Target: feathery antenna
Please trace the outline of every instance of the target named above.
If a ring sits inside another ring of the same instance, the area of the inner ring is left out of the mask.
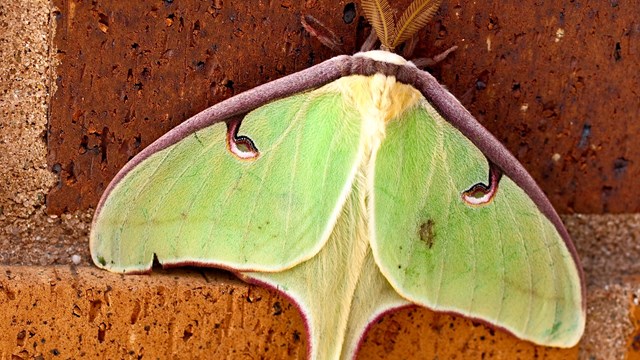
[[[366,16],[379,38],[382,44],[384,50],[394,50],[388,46],[392,44],[395,37],[396,26],[393,11],[387,0],[362,0],[362,6]]]
[[[404,12],[397,23],[396,36],[392,44],[392,48],[395,48],[410,38],[429,23],[435,14],[442,0],[414,0]]]
[[[399,45],[408,40],[427,24],[434,16],[442,0],[414,0],[404,12],[397,23],[392,9],[387,0],[362,0],[362,7],[367,18],[380,39],[383,50],[392,51]]]

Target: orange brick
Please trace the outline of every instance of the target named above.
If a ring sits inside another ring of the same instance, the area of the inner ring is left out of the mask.
[[[281,296],[259,287],[248,285],[221,271],[176,270],[155,272],[150,275],[119,275],[89,267],[16,267],[0,267],[0,329],[0,353],[6,359],[10,353],[17,358],[50,357],[57,354],[65,358],[122,358],[142,356],[146,358],[255,358],[304,359],[306,352],[305,327],[295,307]],[[435,313],[423,308],[410,308],[386,316],[369,331],[359,359],[421,359],[425,358],[502,359],[532,359],[617,358],[615,348],[616,342],[610,344],[597,340],[603,337],[615,340],[623,327],[611,311],[622,317],[634,316],[637,331],[639,310],[629,289],[640,288],[637,280],[629,280],[626,286],[596,286],[590,290],[590,315],[586,334],[579,347],[560,349],[537,346],[464,318]],[[630,333],[626,339],[628,356],[638,355]],[[597,314],[616,320],[609,323]]]

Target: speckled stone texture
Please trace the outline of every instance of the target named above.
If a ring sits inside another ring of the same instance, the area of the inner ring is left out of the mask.
[[[46,158],[47,116],[50,91],[50,65],[49,52],[52,35],[49,22],[49,2],[42,0],[26,0],[12,3],[0,2],[0,165],[0,222],[9,217],[26,218],[42,207],[49,187],[54,184],[53,174],[47,169]]]
[[[0,255],[0,353],[2,359],[103,357],[159,357],[206,358],[212,353],[240,357],[304,358],[304,329],[299,316],[286,299],[258,287],[246,285],[223,272],[191,270],[161,271],[150,276],[120,276],[97,270],[90,265],[87,242],[92,207],[109,178],[131,156],[174,125],[223,98],[336,55],[300,29],[299,15],[313,14],[343,38],[343,52],[353,52],[369,31],[356,3],[320,0],[261,2],[251,8],[243,2],[154,0],[127,4],[118,1],[24,0],[0,4]],[[461,48],[432,70],[464,104],[522,160],[561,212],[639,212],[639,146],[634,142],[640,132],[636,91],[639,71],[637,3],[600,2],[538,3],[525,9],[517,2],[445,2],[417,48],[417,55],[433,55],[455,44]],[[388,315],[370,331],[361,358],[521,358],[640,359],[640,215],[563,215],[581,256],[588,281],[588,320],[586,333],[578,348],[564,350],[536,347],[471,321],[416,308]],[[400,9],[410,1],[393,2]],[[50,171],[46,170],[47,139]],[[44,211],[46,197],[50,215]]]

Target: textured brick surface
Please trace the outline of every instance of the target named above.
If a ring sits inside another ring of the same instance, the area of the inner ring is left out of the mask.
[[[55,0],[57,33],[54,41],[61,63],[57,70],[57,90],[50,110],[49,166],[58,176],[58,183],[48,196],[48,211],[55,213],[93,206],[115,172],[132,156],[169,129],[208,106],[234,94],[301,69],[335,54],[304,32],[299,21],[301,14],[311,14],[331,28],[344,40],[343,50],[351,54],[366,30],[358,7],[345,1],[324,0],[251,2],[153,1],[129,2],[106,0],[86,2]],[[640,188],[635,181],[640,175],[640,150],[633,135],[640,132],[637,88],[640,77],[640,31],[635,17],[640,11],[639,2],[540,2],[523,7],[520,1],[470,2],[445,2],[418,47],[417,55],[435,54],[455,44],[460,48],[440,66],[432,69],[473,114],[519,158],[549,196],[555,207],[562,213],[640,212]],[[410,1],[400,1],[393,4],[400,10]]]
[[[46,359],[58,354],[62,358],[91,357],[96,358],[243,358],[304,359],[306,352],[305,329],[297,310],[285,299],[260,288],[247,285],[219,272],[186,270],[154,273],[150,276],[122,276],[87,267],[2,267],[0,271],[0,320],[0,357],[9,359],[9,354],[24,359],[42,356]],[[466,319],[437,314],[416,307],[386,317],[372,329],[359,359],[414,359],[440,357],[527,359],[533,358],[564,359],[577,357],[578,348],[562,350],[535,346]]]
[[[441,41],[457,43],[463,49],[441,68],[442,80],[479,120],[520,159],[548,196],[558,212],[599,213],[640,212],[640,187],[637,180],[640,175],[640,147],[634,139],[640,129],[637,87],[640,81],[640,31],[636,16],[640,11],[640,2],[624,2],[614,0],[597,2],[558,2],[550,1],[529,3],[525,6],[519,1],[463,2],[444,2],[440,32],[446,34]]]
[[[151,275],[125,276],[110,273],[90,267],[57,267],[0,267],[0,357],[20,359],[58,355],[62,358],[77,358],[81,356],[92,358],[261,358],[304,359],[306,346],[305,329],[299,314],[287,299],[261,288],[245,284],[222,272],[185,270],[157,271]],[[434,313],[423,308],[406,309],[386,316],[369,331],[359,359],[420,359],[424,358],[507,359],[621,359],[638,355],[640,277],[629,277],[620,283],[590,287],[587,331],[578,348],[566,349],[540,347],[518,340],[507,334],[463,318]]]
[[[65,359],[81,357],[111,359],[138,358],[153,359],[180,358],[184,359],[227,358],[249,358],[257,354],[264,354],[270,358],[304,358],[307,350],[303,324],[297,310],[282,298],[260,288],[251,287],[225,275],[213,272],[176,271],[150,276],[121,276],[90,268],[49,267],[45,268],[16,267],[0,269],[0,329],[0,358],[7,359],[11,355],[21,359],[59,356]]]

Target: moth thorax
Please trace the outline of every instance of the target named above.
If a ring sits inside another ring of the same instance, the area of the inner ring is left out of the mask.
[[[372,94],[373,102],[380,113],[382,118],[385,123],[393,120],[400,116],[407,110],[415,106],[421,97],[421,93],[411,86],[397,82],[395,76],[387,76],[380,74],[376,74],[372,80]]]
[[[368,78],[367,95],[366,101],[361,101],[363,119],[364,135],[368,142],[368,148],[371,150],[385,138],[386,123],[397,118],[407,110],[416,105],[421,97],[421,95],[414,87],[397,82],[395,77],[378,73]]]
[[[385,136],[386,113],[389,106],[386,87],[388,83],[389,78],[381,74],[377,74],[369,79],[369,85],[366,89],[368,90],[366,100],[362,102],[361,109],[363,124],[363,135],[365,139],[365,145],[367,153],[371,151],[376,145],[380,143]]]

